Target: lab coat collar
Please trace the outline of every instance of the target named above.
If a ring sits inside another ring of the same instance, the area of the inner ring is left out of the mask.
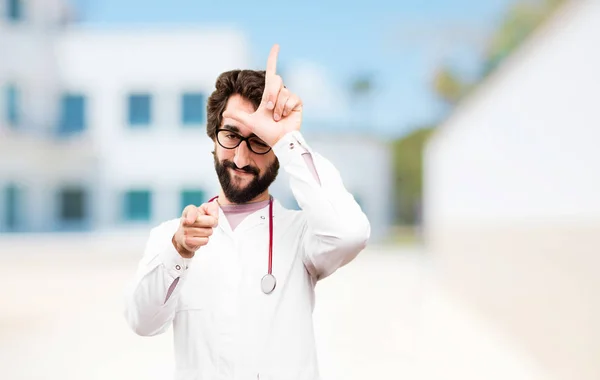
[[[245,231],[260,225],[267,224],[269,221],[269,204],[249,215],[236,227],[235,231],[232,231],[231,227],[221,207],[219,205],[219,214],[218,227],[223,232],[230,237],[241,231]],[[281,208],[281,205],[277,199],[273,198],[273,218],[275,221],[275,218]]]

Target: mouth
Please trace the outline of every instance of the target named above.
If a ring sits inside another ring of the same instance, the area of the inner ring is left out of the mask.
[[[253,176],[253,174],[242,170],[230,168],[231,171],[235,174],[241,176]]]

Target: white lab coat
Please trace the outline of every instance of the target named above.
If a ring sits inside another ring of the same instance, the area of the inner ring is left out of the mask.
[[[192,259],[183,259],[173,247],[171,239],[179,224],[178,219],[165,222],[152,230],[136,275],[126,293],[126,319],[131,328],[139,335],[150,336],[162,333],[172,324],[173,328],[177,380],[257,379],[290,380],[318,380],[319,376],[312,317],[315,283],[351,261],[365,246],[370,235],[370,223],[352,196],[345,188],[338,172],[330,162],[310,149],[299,132],[292,132],[283,137],[273,148],[282,168],[289,174],[291,188],[302,211],[286,209],[275,199],[273,210],[274,241],[273,246],[273,273],[277,280],[276,289],[269,295],[262,293],[260,283],[268,268],[268,206],[248,216],[232,231],[223,212],[219,209],[219,223],[206,246],[200,248]],[[307,151],[311,153],[321,184],[316,181],[301,155]],[[170,298],[164,302],[169,289],[179,277]]]

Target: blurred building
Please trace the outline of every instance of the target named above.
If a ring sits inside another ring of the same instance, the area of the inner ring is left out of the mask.
[[[598,89],[600,82],[600,1],[570,1],[469,98],[439,129],[430,142],[425,157],[425,228],[428,247],[439,261],[445,288],[460,298],[497,328],[513,344],[514,352],[523,352],[545,374],[539,379],[600,379],[600,246],[600,119]],[[514,373],[510,378],[531,378]]]
[[[139,227],[143,229],[179,215],[184,205],[202,203],[219,190],[218,182],[213,168],[212,145],[205,132],[207,97],[213,89],[216,76],[227,69],[251,67],[248,43],[241,32],[229,29],[207,28],[121,28],[101,29],[79,26],[69,21],[74,12],[61,0],[30,1],[6,0],[0,3],[0,231],[27,231],[108,230],[123,227]],[[335,139],[324,136],[313,142],[324,155],[343,167],[346,184],[362,202],[374,225],[374,235],[383,234],[389,222],[391,213],[386,206],[391,198],[387,157],[382,144],[369,144],[356,155],[357,150],[348,151],[357,141]],[[278,179],[276,195],[292,208],[296,203],[285,183]],[[364,186],[368,174],[370,186]]]

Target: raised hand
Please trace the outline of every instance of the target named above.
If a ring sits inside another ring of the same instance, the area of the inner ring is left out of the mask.
[[[199,208],[191,204],[185,208],[180,219],[180,225],[173,237],[173,244],[181,256],[185,258],[191,258],[199,248],[207,244],[213,232],[213,228],[217,226],[218,220],[218,206],[217,202],[204,203]]]
[[[268,58],[266,71],[265,86],[261,102],[257,110],[253,113],[248,113],[241,111],[225,111],[222,117],[233,119],[243,124],[264,141],[271,146],[275,145],[286,133],[300,129],[302,120],[302,103],[299,97],[286,88],[283,84],[282,78],[276,74],[277,60],[279,51],[279,47],[276,43],[272,48]]]

